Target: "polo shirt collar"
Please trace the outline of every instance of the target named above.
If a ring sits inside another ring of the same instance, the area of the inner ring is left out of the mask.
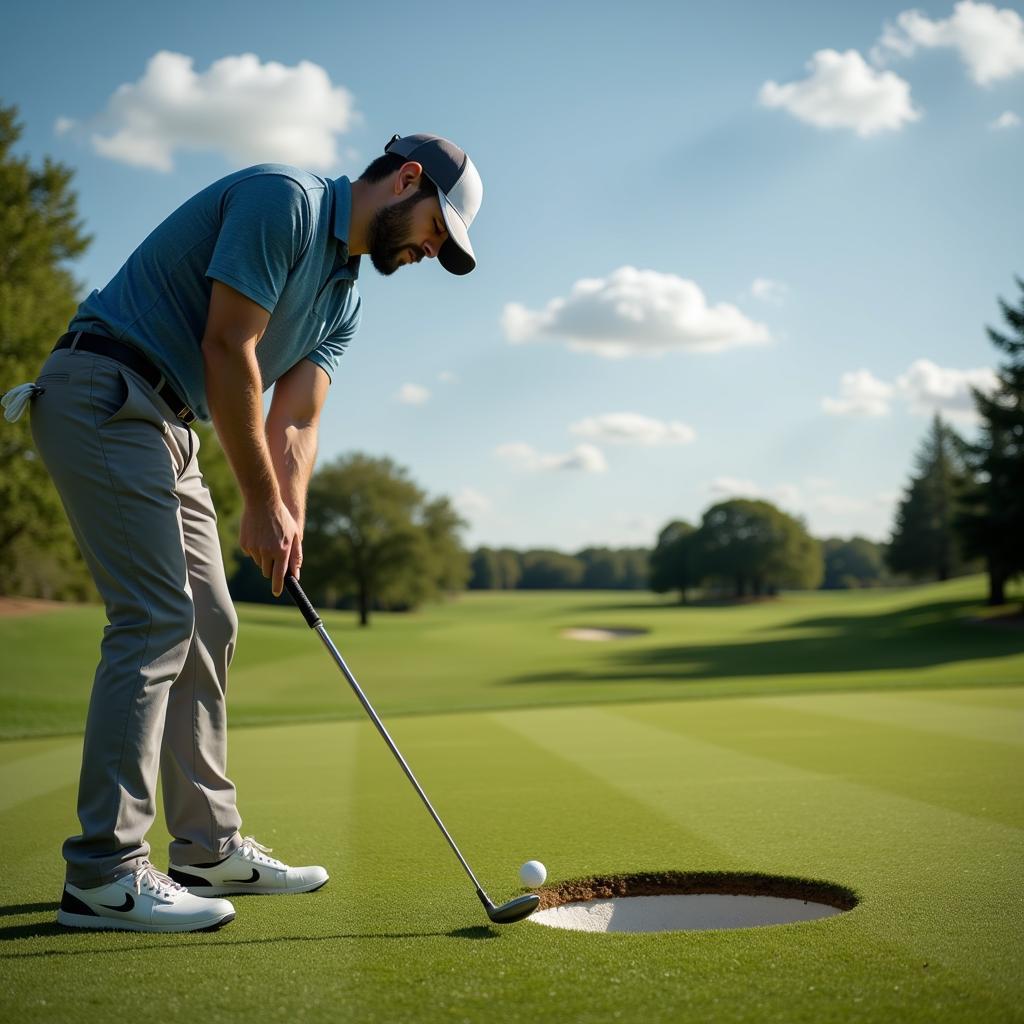
[[[345,175],[332,181],[334,201],[333,233],[339,244],[339,265],[333,276],[337,278],[357,279],[361,256],[349,256],[348,243],[351,215],[351,182]]]

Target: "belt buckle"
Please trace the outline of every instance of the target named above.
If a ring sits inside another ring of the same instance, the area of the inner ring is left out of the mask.
[[[179,411],[175,414],[178,419],[187,425],[192,423],[196,419],[194,412],[187,405],[183,405]]]

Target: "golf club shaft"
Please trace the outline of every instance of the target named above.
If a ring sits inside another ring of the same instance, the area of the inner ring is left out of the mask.
[[[289,574],[285,579],[285,585],[310,627],[316,631],[389,748],[473,883],[478,896],[485,906],[493,909],[493,905],[448,831],[401,753],[327,632],[321,620],[296,579]]]

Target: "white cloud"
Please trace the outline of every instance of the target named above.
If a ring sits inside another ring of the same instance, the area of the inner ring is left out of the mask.
[[[963,0],[955,4],[952,16],[944,20],[932,20],[918,10],[907,10],[898,15],[895,26],[887,24],[877,45],[872,51],[872,59],[881,64],[892,53],[902,57],[912,57],[918,48],[947,48],[956,50],[973,81],[983,86],[1024,72],[1024,21],[1018,13],[1008,8],[999,9],[992,4]]]
[[[894,387],[878,379],[865,369],[842,374],[840,385],[840,398],[825,397],[821,403],[823,410],[831,415],[844,416],[863,416],[876,417],[888,415],[889,403],[895,391]]]
[[[1006,130],[1020,126],[1021,122],[1021,118],[1013,111],[1006,111],[989,124],[990,129],[995,130]]]
[[[888,416],[893,399],[901,399],[913,414],[930,415],[937,412],[951,419],[972,424],[978,420],[970,387],[986,392],[994,391],[998,384],[996,373],[989,368],[961,369],[942,367],[927,359],[917,359],[893,384],[877,379],[866,369],[845,373],[841,377],[839,399],[825,397],[821,404],[825,412],[841,416]]]
[[[877,538],[885,537],[890,526],[894,507],[901,494],[896,491],[877,492],[872,495],[856,497],[838,492],[836,481],[819,477],[806,477],[799,483],[784,482],[769,486],[761,486],[754,482],[725,476],[716,478],[698,489],[709,496],[714,503],[735,498],[767,500],[789,514],[801,517],[806,521],[812,536],[821,537],[836,535],[850,536],[856,534]]]
[[[457,381],[457,375],[451,371],[445,370],[439,372],[437,376],[438,380],[444,383],[453,383]]]
[[[988,368],[962,370],[941,367],[926,359],[918,359],[897,380],[897,386],[901,395],[907,401],[912,412],[923,415],[931,415],[936,411],[949,418],[967,423],[977,422],[977,415],[970,389],[974,387],[984,392],[994,391],[999,384],[994,371]]]
[[[593,473],[601,473],[607,470],[607,462],[601,450],[591,444],[582,444],[565,454],[547,454],[539,452],[527,443],[513,442],[501,445],[496,450],[496,454],[517,467],[529,471],[549,471],[572,470]]]
[[[755,278],[751,286],[751,294],[756,298],[780,306],[788,292],[788,288],[784,283],[766,278]]]
[[[339,163],[335,137],[347,131],[357,117],[352,94],[342,87],[333,85],[327,72],[317,64],[302,60],[292,68],[276,62],[261,63],[254,53],[223,57],[199,74],[194,70],[192,57],[162,50],[151,58],[141,79],[120,85],[109,99],[105,110],[87,123],[94,148],[103,155],[122,162],[166,172],[171,170],[177,149],[216,150],[237,166],[259,162],[282,162],[327,170]],[[67,118],[58,120],[58,130],[71,127]]]
[[[416,405],[421,405],[427,402],[430,398],[430,394],[429,390],[419,385],[412,383],[406,383],[400,388],[399,392],[395,395],[396,400],[405,404]]]
[[[517,303],[506,304],[501,321],[508,341],[516,344],[545,338],[563,338],[572,350],[592,352],[611,359],[637,355],[657,355],[671,351],[719,351],[742,345],[764,343],[771,340],[768,328],[747,318],[737,307],[725,303],[709,306],[701,289],[695,282],[670,274],[624,266],[605,278],[581,279],[574,284],[568,297],[552,299],[541,311],[532,311]]]
[[[761,487],[752,481],[740,479],[733,477],[724,476],[715,478],[700,488],[713,496],[730,497],[761,498],[765,495]]]
[[[717,501],[738,498],[753,500],[766,500],[791,513],[800,509],[804,503],[801,489],[796,485],[788,483],[781,483],[771,487],[763,487],[753,481],[726,476],[720,476],[704,485],[701,489]]]
[[[806,79],[782,85],[770,80],[761,87],[758,102],[767,107],[784,109],[800,120],[821,128],[848,128],[865,137],[885,131],[897,131],[920,117],[911,100],[909,83],[890,71],[879,71],[868,65],[856,49],[840,53],[831,49],[817,51],[807,65],[810,74]]]
[[[485,495],[471,487],[463,487],[453,499],[454,508],[466,518],[471,518],[476,515],[484,514],[490,511],[493,503]]]
[[[689,426],[678,421],[662,421],[634,413],[624,412],[620,413],[610,413],[585,418],[571,425],[569,429],[574,434],[598,441],[649,446],[691,443],[696,437],[695,431]]]

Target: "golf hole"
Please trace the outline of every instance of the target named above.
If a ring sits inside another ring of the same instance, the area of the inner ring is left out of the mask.
[[[593,932],[645,932],[750,928],[810,921],[834,916],[854,908],[859,901],[852,891],[834,883],[767,875],[736,873],[662,873],[602,877],[564,882],[537,890],[541,906],[529,920],[548,927]]]

